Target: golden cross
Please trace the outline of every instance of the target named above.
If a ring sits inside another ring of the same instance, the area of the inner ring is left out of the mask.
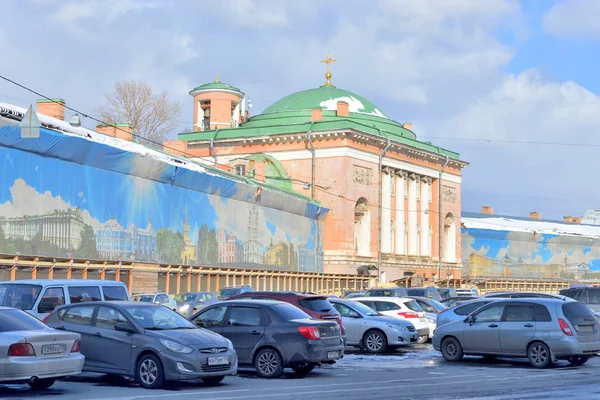
[[[326,63],[327,65],[327,72],[325,76],[326,78],[326,86],[331,86],[331,77],[330,66],[332,62],[336,62],[339,60],[335,59],[332,59],[330,55],[330,52],[328,52],[328,56],[327,59],[319,61],[322,63]]]

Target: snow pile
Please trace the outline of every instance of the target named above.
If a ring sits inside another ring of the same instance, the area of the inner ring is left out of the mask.
[[[573,236],[580,236],[594,238],[600,238],[600,226],[574,224],[534,220],[525,220],[513,219],[502,217],[461,217],[461,224],[468,229],[482,229],[537,233]]]
[[[343,358],[329,367],[332,368],[365,369],[394,369],[415,368],[431,366],[441,359],[441,354],[430,347],[425,349],[416,349],[404,352],[398,352],[398,355],[378,355],[356,354],[345,354]]]
[[[112,137],[81,127],[74,127],[67,122],[38,113],[36,113],[43,127],[59,131],[64,134],[71,136],[76,136],[94,142],[103,144],[126,151],[149,157],[177,167],[184,168],[202,173],[210,173],[205,168],[198,164],[187,161],[185,159],[155,151],[140,144]],[[27,113],[27,109],[20,107],[3,103],[0,103],[0,107],[16,111],[23,114]]]
[[[375,116],[383,118],[388,119],[380,110],[376,108],[371,112],[364,112],[365,108],[363,103],[355,97],[351,96],[343,96],[340,97],[323,101],[320,103],[320,107],[322,107],[326,110],[333,111],[337,111],[337,102],[344,102],[348,103],[349,107],[349,112],[358,113]]]

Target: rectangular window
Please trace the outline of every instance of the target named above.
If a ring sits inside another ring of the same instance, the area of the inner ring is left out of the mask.
[[[83,286],[79,287],[70,287],[68,288],[70,299],[71,304],[77,303],[93,301],[101,301],[101,295],[99,287],[91,286],[88,287]]]
[[[111,301],[128,300],[127,291],[121,286],[105,286],[101,289],[103,290],[104,298],[107,301]]]
[[[535,304],[521,305],[517,305],[509,304],[507,307],[505,319],[506,322],[527,322],[534,321],[535,309]]]
[[[80,325],[92,325],[92,318],[95,306],[80,306],[70,308],[67,312],[63,314],[62,318],[65,323],[68,323]]]
[[[232,307],[230,313],[227,326],[261,326],[261,316],[259,308],[247,307]]]
[[[117,310],[110,307],[99,307],[96,319],[96,324],[95,324],[97,328],[113,330],[115,325],[120,322],[129,322],[123,314]]]
[[[63,288],[57,287],[59,288],[47,288],[42,297],[38,306],[38,313],[48,313],[53,311],[57,307],[61,305],[65,304],[65,299],[64,292]]]
[[[237,165],[235,168],[235,172],[237,175],[244,176],[246,175],[245,165]]]

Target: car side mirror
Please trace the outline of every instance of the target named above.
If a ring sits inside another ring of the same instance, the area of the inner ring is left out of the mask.
[[[473,325],[474,323],[474,317],[472,316],[468,316],[464,321],[465,323],[469,323],[469,325]]]
[[[131,324],[127,322],[119,322],[114,325],[114,329],[117,331],[129,333],[133,334],[134,333],[138,333],[137,329]]]

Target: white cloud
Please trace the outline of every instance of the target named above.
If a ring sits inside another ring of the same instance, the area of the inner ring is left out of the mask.
[[[276,0],[222,0],[214,4],[213,10],[229,21],[244,27],[259,29],[277,27],[285,27],[289,26],[290,22],[288,17],[287,6],[284,1]]]
[[[561,0],[555,4],[543,18],[543,26],[546,31],[556,36],[568,38],[571,37],[582,37],[587,38],[600,39],[600,25],[597,20],[600,16],[600,2],[592,0]]]
[[[151,8],[156,7],[154,3],[142,0],[105,0],[101,1],[89,0],[78,0],[74,1],[64,2],[59,6],[54,14],[54,18],[60,23],[71,24],[83,20],[93,18],[99,18],[110,24],[130,12],[138,9],[147,7]]]
[[[58,210],[63,211],[75,207],[63,199],[59,196],[55,196],[49,191],[42,193],[37,192],[35,188],[28,185],[23,178],[17,178],[14,182],[10,189],[11,197],[12,201],[7,201],[4,203],[0,204],[0,216],[8,218],[47,214]],[[84,222],[92,226],[95,230],[99,228],[100,222],[91,216],[87,210],[82,210],[82,217]]]

